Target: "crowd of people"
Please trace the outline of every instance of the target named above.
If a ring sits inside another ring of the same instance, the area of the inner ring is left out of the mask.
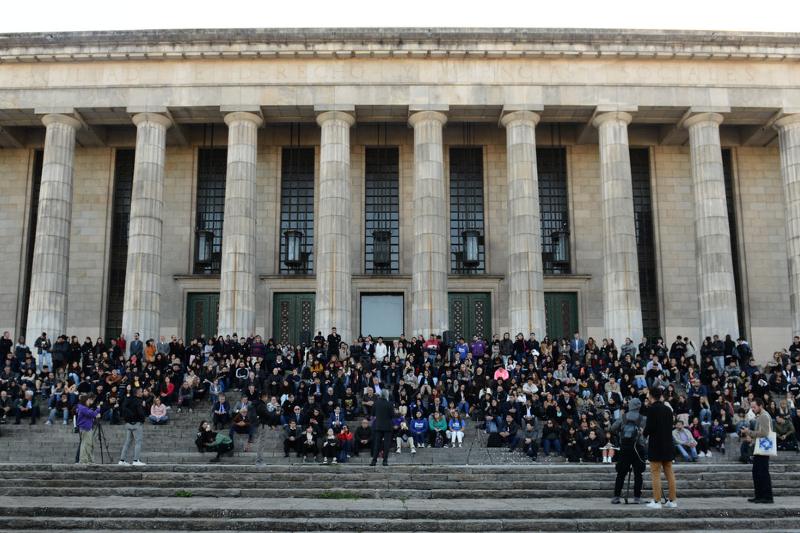
[[[68,424],[80,405],[113,424],[129,426],[124,455],[134,442],[134,461],[139,463],[142,423],[165,424],[177,411],[207,409],[208,417],[197,430],[197,449],[217,452],[216,460],[233,449],[236,435],[246,438],[245,448],[256,446],[260,462],[267,430],[283,431],[283,453],[334,463],[379,447],[385,461],[384,431],[376,438],[374,409],[379,397],[386,396],[393,406],[390,440],[397,453],[427,447],[463,447],[466,427],[473,424],[487,434],[486,446],[518,450],[534,460],[558,454],[570,462],[619,462],[620,422],[633,403],[645,418],[649,407],[648,389],[659,389],[672,414],[671,432],[676,454],[691,462],[734,448],[741,461],[750,460],[749,441],[740,437],[754,422],[753,402],[759,398],[774,421],[780,450],[797,450],[800,425],[797,410],[800,336],[763,366],[755,365],[752,349],[744,339],[708,337],[698,346],[680,335],[668,346],[662,338],[624,341],[619,347],[613,339],[582,339],[579,334],[559,340],[505,334],[488,339],[457,339],[447,345],[440,336],[400,338],[388,342],[366,335],[346,344],[334,329],[325,337],[320,331],[309,345],[282,345],[258,336],[181,339],[96,339],[60,336],[53,341],[44,332],[29,346],[23,337],[14,342],[7,331],[0,340],[4,365],[0,378],[0,422]],[[94,408],[85,401],[91,395]]]

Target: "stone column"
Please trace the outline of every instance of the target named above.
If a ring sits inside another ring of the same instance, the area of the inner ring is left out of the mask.
[[[532,331],[541,339],[546,333],[541,237],[541,231],[535,129],[541,117],[537,113],[529,111],[515,111],[504,116],[501,121],[506,128],[507,152],[508,208],[508,269],[509,313],[512,337],[520,332],[527,338]]]
[[[44,331],[54,341],[58,335],[66,334],[67,299],[74,162],[75,139],[80,123],[74,118],[59,114],[44,115],[42,121],[46,129],[43,163],[33,255],[27,323],[27,338],[34,339]]]
[[[447,119],[445,114],[435,111],[419,111],[410,116],[409,123],[414,128],[414,186],[413,201],[414,219],[413,223],[414,241],[412,280],[412,335],[440,334],[448,328],[448,296],[447,292],[449,265],[449,230],[443,161],[442,129]]]
[[[236,333],[241,337],[255,334],[256,294],[256,227],[257,199],[256,184],[257,130],[263,122],[259,115],[243,112],[232,112],[225,116],[228,132],[227,167],[220,281],[220,291],[218,333],[225,336]]]
[[[778,120],[775,125],[779,133],[780,160],[785,199],[786,219],[787,257],[788,263],[791,312],[792,335],[800,335],[800,114],[793,114]]]
[[[701,336],[730,334],[735,339],[739,334],[736,297],[725,188],[719,130],[723,117],[716,113],[700,113],[687,119],[683,124],[689,131],[695,210],[696,248],[698,275],[698,292]]]
[[[351,311],[352,305],[350,251],[351,184],[350,179],[350,151],[349,130],[356,120],[351,114],[339,111],[328,111],[317,115],[317,121],[321,128],[321,149],[319,187],[319,216],[315,224],[316,280],[315,327],[326,335],[332,327],[336,327],[344,342],[352,342]]]
[[[601,209],[603,225],[603,278],[604,334],[613,339],[620,346],[627,337],[639,341],[643,333],[636,238],[629,148],[627,126],[632,118],[630,114],[623,112],[600,113],[593,122],[599,131],[599,142],[601,185]]]
[[[170,119],[163,115],[155,113],[142,113],[132,116],[137,129],[135,159],[130,212],[122,326],[122,332],[131,340],[134,333],[139,333],[142,340],[152,339],[157,340],[160,332],[160,288],[162,253],[163,198],[165,163],[166,131],[171,125]]]

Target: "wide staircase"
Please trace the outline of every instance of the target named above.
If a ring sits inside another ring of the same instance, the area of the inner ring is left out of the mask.
[[[416,455],[391,453],[389,467],[369,467],[364,456],[339,465],[302,464],[300,459],[283,457],[280,432],[270,432],[263,466],[255,466],[254,452],[242,452],[245,437],[237,436],[234,457],[224,457],[222,464],[208,464],[209,455],[198,454],[193,443],[198,422],[208,413],[176,414],[168,426],[145,426],[144,467],[116,466],[123,433],[120,426],[103,426],[110,453],[110,465],[74,465],[77,437],[68,426],[0,426],[0,531],[232,531],[678,531],[719,530],[800,531],[800,462],[796,453],[782,454],[771,465],[776,504],[770,505],[749,504],[745,499],[753,494],[749,467],[717,455],[696,464],[676,463],[679,492],[679,509],[648,510],[644,505],[611,505],[610,500],[615,472],[613,466],[601,464],[562,464],[557,460],[533,462],[520,453],[485,448],[484,436],[472,428],[462,449],[420,449]],[[649,476],[645,474],[645,499],[650,495]],[[94,452],[97,463],[101,461],[99,443]]]

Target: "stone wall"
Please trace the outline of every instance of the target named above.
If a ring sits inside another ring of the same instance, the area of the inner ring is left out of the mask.
[[[29,217],[30,178],[34,154],[33,150],[10,149],[0,151],[0,227],[0,296],[0,335],[4,331],[9,331],[16,337],[19,333],[17,322],[22,307],[21,300],[23,293],[26,234]]]

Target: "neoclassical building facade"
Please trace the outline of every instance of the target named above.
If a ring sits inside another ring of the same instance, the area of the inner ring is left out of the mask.
[[[623,338],[722,335],[747,336],[762,360],[800,331],[800,34],[645,31],[481,29],[317,29],[313,30],[196,30],[0,35],[0,329],[34,338],[42,331],[89,336],[255,334],[296,343],[335,326],[346,341],[358,335],[528,333]]]

